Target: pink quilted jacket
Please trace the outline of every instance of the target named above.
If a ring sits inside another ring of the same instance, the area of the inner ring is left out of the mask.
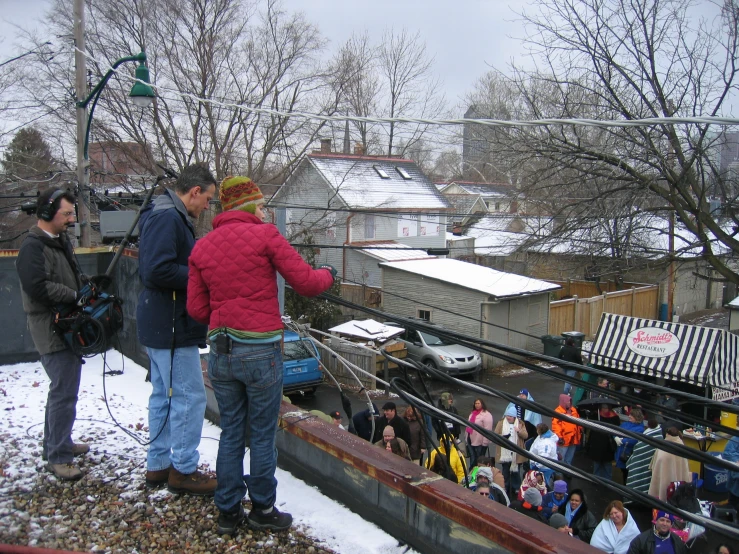
[[[268,332],[282,329],[277,293],[276,272],[280,273],[299,295],[315,296],[328,289],[334,283],[330,271],[325,269],[315,270],[289,244],[274,225],[262,223],[255,215],[241,211],[229,211],[218,215],[213,221],[214,230],[196,243],[189,259],[189,275],[187,301],[187,309],[191,317],[200,323],[208,323],[210,329],[224,327],[253,332]]]

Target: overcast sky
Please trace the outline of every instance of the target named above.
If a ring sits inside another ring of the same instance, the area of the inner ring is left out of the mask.
[[[366,30],[372,39],[380,40],[385,29],[392,27],[399,30],[405,28],[414,33],[418,31],[426,42],[428,51],[435,59],[435,71],[442,79],[450,105],[456,105],[477,79],[492,65],[502,69],[513,58],[521,58],[522,51],[519,39],[523,32],[512,6],[518,10],[526,3],[522,1],[494,0],[374,0],[370,2],[358,2],[354,0],[283,0],[284,8],[289,11],[303,11],[310,22],[318,26],[325,37],[330,40],[329,50],[333,51],[354,33],[361,34]],[[39,27],[37,21],[49,4],[49,0],[0,0],[0,63],[12,56],[15,51],[17,29],[13,26]]]

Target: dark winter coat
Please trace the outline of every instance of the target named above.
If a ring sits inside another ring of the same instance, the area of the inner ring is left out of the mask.
[[[404,419],[397,415],[389,421],[384,415],[378,419],[376,425],[374,439],[372,442],[382,441],[384,428],[389,425],[394,429],[396,437],[400,438],[408,444],[411,442],[411,435],[409,425]]]
[[[561,349],[558,358],[565,361],[579,364],[583,365],[582,355],[580,349],[574,346],[564,345]]]
[[[573,535],[585,542],[589,543],[593,533],[599,522],[592,512],[588,511],[587,503],[583,501],[583,502],[573,517],[569,525],[572,530]],[[565,514],[567,510],[564,509],[559,512]],[[566,501],[569,502],[569,495]]]
[[[196,244],[189,261],[188,311],[197,321],[209,324],[210,329],[226,328],[259,333],[277,331],[283,328],[278,299],[277,280],[278,272],[297,293],[303,296],[314,297],[330,288],[334,278],[328,269],[313,269],[279,232],[276,226],[263,222],[253,214],[243,211],[233,210],[218,215],[213,221],[213,230]]]
[[[74,304],[77,291],[82,288],[81,274],[71,244],[63,232],[58,238],[52,238],[37,226],[33,226],[23,241],[16,262],[16,268],[20,279],[22,304],[28,319],[28,326],[35,346],[39,354],[43,355],[63,350],[69,347],[61,335],[57,333],[53,322],[57,304]]]
[[[205,346],[207,326],[197,322],[188,315],[186,310],[188,275],[188,259],[195,244],[195,230],[183,203],[174,192],[168,190],[156,199],[141,213],[139,224],[140,233],[139,244],[139,275],[144,286],[139,296],[136,315],[138,340],[143,346],[160,349],[169,349],[172,345],[172,331],[174,322],[175,347]]]
[[[655,550],[655,538],[654,530],[650,528],[650,529],[642,533],[632,540],[627,554],[654,554]],[[670,535],[675,554],[688,554],[688,548],[678,536],[671,532]]]
[[[607,462],[613,460],[617,446],[614,440],[613,433],[597,431],[591,429],[589,435],[587,450],[588,457],[594,461],[599,462]],[[605,423],[611,424],[617,427],[622,423],[618,415],[612,417],[601,417],[599,421]],[[598,422],[595,418],[592,420]]]
[[[422,426],[420,422],[416,420],[411,421],[405,420],[408,424],[411,439],[408,445],[410,450],[411,460],[417,460],[421,458],[421,449],[424,448],[424,443],[425,439],[423,433]]]
[[[370,409],[366,409],[360,412],[359,412],[352,417],[352,421],[354,429],[357,435],[364,440],[369,441],[373,438],[372,431],[372,422],[369,416],[372,413]],[[377,419],[374,424],[377,428]],[[377,411],[376,406],[375,408],[375,414]]]
[[[511,502],[510,507],[518,512],[526,515],[536,520],[548,525],[546,514],[542,506],[534,506],[524,501],[514,500],[516,501]]]

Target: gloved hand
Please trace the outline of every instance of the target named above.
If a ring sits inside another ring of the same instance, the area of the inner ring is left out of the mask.
[[[623,441],[622,437],[616,436],[615,439],[614,439],[617,445],[617,446],[621,446],[623,442]]]
[[[325,269],[329,270],[333,278],[335,279],[337,275],[337,270],[332,266],[328,264],[322,264],[316,269]]]
[[[92,290],[90,287],[86,286],[81,290],[75,292],[75,303],[78,307],[82,307],[87,303],[91,296]]]

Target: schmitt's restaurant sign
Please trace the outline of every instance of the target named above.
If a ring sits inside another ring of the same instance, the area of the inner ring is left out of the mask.
[[[677,336],[671,332],[664,329],[652,327],[644,327],[631,331],[627,337],[627,346],[633,352],[639,355],[652,358],[660,358],[669,356],[675,353],[680,347],[680,341]]]

